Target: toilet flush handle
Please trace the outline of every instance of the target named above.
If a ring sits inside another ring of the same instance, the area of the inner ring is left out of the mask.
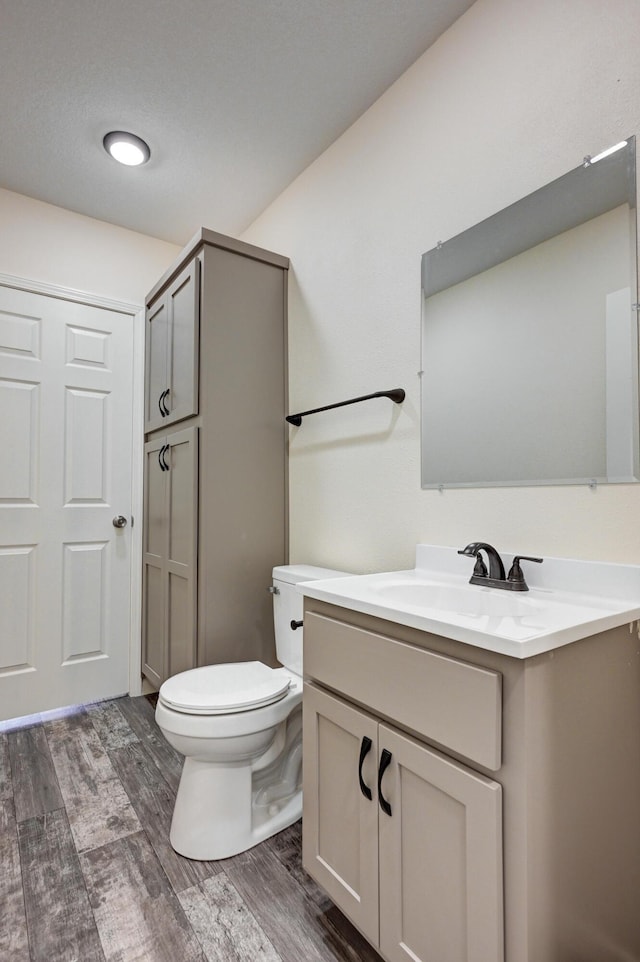
[[[280,590],[277,586],[271,585],[266,588],[267,592],[276,595],[280,594]]]

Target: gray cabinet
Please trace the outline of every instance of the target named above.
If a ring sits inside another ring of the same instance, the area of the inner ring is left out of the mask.
[[[272,566],[287,562],[286,433],[286,322],[287,258],[202,228],[147,298],[146,373],[146,449],[144,526],[143,673],[156,688],[168,676],[198,665],[229,661],[259,660],[275,664],[272,610],[268,593]],[[179,420],[178,430],[173,435],[165,429]]]
[[[145,432],[154,431],[196,414],[198,410],[199,283],[199,261],[194,258],[171,283],[167,289],[148,305],[146,312],[145,421]]]
[[[637,624],[624,625],[529,658],[515,658],[306,597],[304,615],[305,739],[303,847],[304,865],[389,962],[495,962],[640,961],[640,932],[637,894],[640,881],[640,655]],[[377,804],[379,767],[385,750],[392,756],[379,784],[391,808],[391,817]],[[362,739],[372,739],[360,771],[373,799],[362,796],[358,775]]]
[[[145,488],[144,547],[143,672],[155,685],[160,685],[165,678],[192,667],[196,659],[196,639],[197,483],[198,449],[197,428],[191,427],[154,438],[145,445]]]
[[[501,786],[403,733],[366,712],[310,683],[304,689],[304,807],[303,858],[306,869],[389,962],[499,962],[503,957],[501,821]]]

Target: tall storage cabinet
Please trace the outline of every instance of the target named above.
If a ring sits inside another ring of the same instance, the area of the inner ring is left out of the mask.
[[[229,661],[259,660],[275,663],[272,614],[268,592],[272,566],[287,561],[286,460],[286,298],[288,259],[202,228],[150,294],[146,302],[144,555],[143,644],[142,673],[156,688],[169,676],[198,665]]]

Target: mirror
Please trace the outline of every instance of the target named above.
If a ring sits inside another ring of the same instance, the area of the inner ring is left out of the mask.
[[[627,482],[640,481],[639,438],[635,137],[585,162],[555,181],[422,255],[422,375],[421,400],[422,484],[424,488]]]

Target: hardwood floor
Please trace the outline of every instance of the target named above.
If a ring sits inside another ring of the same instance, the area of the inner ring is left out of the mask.
[[[128,697],[72,710],[60,717],[39,720],[25,727],[6,725],[0,733],[0,961],[5,962],[382,962],[379,957],[303,871],[300,856],[301,824],[297,824],[247,852],[220,862],[194,862],[175,854],[168,841],[169,829],[182,760],[158,731],[150,699]]]

